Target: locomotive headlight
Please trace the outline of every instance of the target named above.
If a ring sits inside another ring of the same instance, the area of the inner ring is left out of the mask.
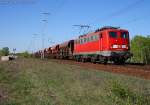
[[[118,45],[114,45],[111,47],[115,48],[118,48]]]
[[[126,45],[122,45],[122,48],[127,48],[127,46]]]

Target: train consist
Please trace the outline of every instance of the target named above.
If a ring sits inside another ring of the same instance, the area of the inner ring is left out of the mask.
[[[110,27],[110,26],[108,27],[103,27],[93,32],[85,34],[80,36],[76,39],[74,40],[70,40],[65,42],[39,51],[35,53],[34,54],[35,57],[40,57],[43,52],[45,56],[45,57],[49,58],[66,59],[73,59],[77,61],[85,62],[89,61],[90,62],[96,63],[97,62],[107,63],[109,61],[116,63],[123,63],[129,58],[131,58],[132,54],[130,53],[130,49],[129,32],[126,30],[115,27]]]

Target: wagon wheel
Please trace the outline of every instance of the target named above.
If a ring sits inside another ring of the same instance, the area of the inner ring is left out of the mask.
[[[82,57],[81,60],[84,64],[86,61],[86,59]]]
[[[92,57],[91,60],[91,62],[95,64],[96,62],[96,61],[95,57]]]
[[[106,65],[108,61],[108,59],[104,59],[104,65]]]

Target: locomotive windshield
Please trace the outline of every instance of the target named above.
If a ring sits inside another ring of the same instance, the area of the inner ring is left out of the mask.
[[[113,38],[117,38],[117,32],[109,32],[109,37]]]
[[[121,32],[121,38],[128,38],[128,33],[126,32]]]

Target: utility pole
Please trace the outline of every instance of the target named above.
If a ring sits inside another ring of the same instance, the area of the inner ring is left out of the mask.
[[[35,46],[35,38],[36,38],[38,34],[32,34],[30,43],[29,44],[27,48],[27,51],[32,52],[30,53],[34,52],[35,48],[34,44]]]
[[[47,16],[51,14],[48,12],[42,12],[44,13],[40,13],[44,16],[44,20],[42,20],[43,24],[42,37],[42,48],[41,59],[44,59],[45,58],[44,49],[44,42],[45,38],[44,37],[46,33],[45,31],[46,27],[46,26],[48,22]]]
[[[35,33],[34,32],[32,39],[33,37],[33,51],[31,52],[34,52],[39,48],[35,45],[37,45],[36,42],[37,44],[36,40],[37,42],[37,38],[39,34]]]
[[[16,48],[13,48],[13,55],[16,55]]]

